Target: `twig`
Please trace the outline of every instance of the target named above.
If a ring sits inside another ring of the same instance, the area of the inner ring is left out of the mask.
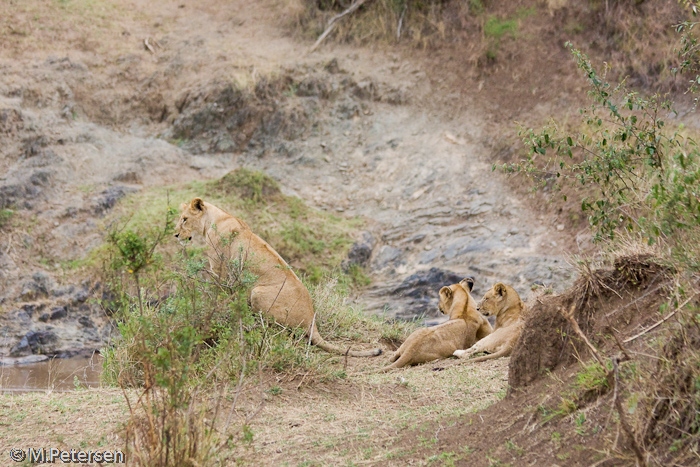
[[[309,356],[309,352],[312,341],[313,331],[314,333],[315,323],[316,313],[314,313],[312,320],[312,321],[309,332],[309,337],[306,354],[306,358],[307,360]]]
[[[562,314],[571,324],[573,328],[576,333],[583,341],[588,347],[595,358],[601,364],[602,368],[606,368],[605,362],[595,348],[590,342],[580,328],[577,322],[573,316],[575,305],[576,304],[572,304],[568,313],[564,313],[561,309]]]
[[[404,4],[404,7],[400,16],[397,29],[397,40],[401,39],[400,38],[402,25],[405,12],[406,12],[407,6],[408,5]]]
[[[153,47],[149,42],[149,38],[148,37],[144,39],[144,45],[147,50],[152,53],[155,54],[155,51]]]
[[[620,425],[627,436],[631,444],[639,465],[646,467],[647,465],[642,451],[634,436],[634,435],[623,411],[622,404],[620,399],[619,380],[619,369],[618,365],[619,361],[619,357],[612,357],[611,360],[613,365],[614,379],[615,384],[614,387],[614,394],[613,399],[614,405],[618,413],[620,420]]]
[[[667,316],[658,322],[644,330],[636,335],[625,340],[622,342],[626,343],[630,342],[647,333],[656,328],[671,318],[694,298],[699,294],[696,293],[690,297],[680,305],[671,313]]]
[[[343,12],[335,16],[330,20],[326,30],[322,33],[314,44],[309,51],[309,53],[313,52],[333,30],[340,19],[356,10],[366,2],[366,0],[357,0]]]
[[[351,349],[351,346],[349,346],[345,353],[344,358],[344,367],[343,371],[346,372],[348,363],[348,356]]]

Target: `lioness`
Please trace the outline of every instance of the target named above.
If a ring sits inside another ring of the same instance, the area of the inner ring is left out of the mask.
[[[442,313],[449,315],[449,320],[437,326],[419,329],[413,332],[393,355],[390,361],[394,363],[378,371],[383,372],[409,365],[414,365],[448,357],[452,355],[455,350],[469,348],[477,341],[489,335],[492,331],[491,325],[476,309],[474,300],[469,293],[473,286],[473,279],[465,278],[460,283],[442,287],[439,292],[439,308]]]
[[[227,263],[231,260],[238,260],[239,264],[245,264],[248,270],[257,277],[249,297],[249,302],[253,310],[268,313],[279,323],[291,327],[304,327],[311,343],[326,351],[348,356],[361,357],[375,356],[383,353],[381,349],[347,352],[325,341],[317,330],[312,300],[307,289],[281,256],[267,243],[251,231],[247,224],[209,203],[197,197],[188,204],[182,203],[181,208],[182,212],[175,228],[175,237],[181,240],[190,240],[194,233],[203,235],[208,246],[207,254],[212,273],[220,277],[226,277]]]
[[[485,316],[496,315],[496,321],[493,333],[484,339],[476,343],[466,350],[456,350],[453,355],[462,358],[466,358],[476,353],[485,352],[491,354],[470,360],[470,362],[479,362],[510,355],[522,329],[522,321],[521,316],[524,311],[524,304],[517,293],[513,288],[502,283],[497,283],[487,292],[479,303],[477,309]]]

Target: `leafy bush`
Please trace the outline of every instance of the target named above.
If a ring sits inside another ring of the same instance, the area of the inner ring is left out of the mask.
[[[588,187],[590,195],[582,200],[581,206],[594,230],[595,239],[614,238],[619,231],[638,232],[651,244],[662,239],[667,240],[682,231],[695,230],[700,224],[700,199],[697,195],[697,186],[700,179],[700,152],[695,141],[684,134],[682,126],[673,130],[666,125],[665,116],[672,112],[671,102],[659,95],[645,96],[627,88],[624,81],[615,87],[592,66],[588,57],[568,44],[581,70],[585,73],[590,85],[589,95],[593,103],[581,112],[583,126],[581,130],[572,132],[553,121],[539,131],[520,129],[530,150],[527,161],[503,167],[510,172],[521,171],[538,181],[539,186],[553,185],[556,189],[564,185]]]

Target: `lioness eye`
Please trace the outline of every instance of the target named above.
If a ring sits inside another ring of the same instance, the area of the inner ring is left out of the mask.
[[[183,218],[183,222],[184,224],[187,220],[187,218]]]

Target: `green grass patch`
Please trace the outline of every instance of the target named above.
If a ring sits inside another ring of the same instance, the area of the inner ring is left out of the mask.
[[[10,209],[1,209],[0,212],[0,228],[2,228],[6,226],[9,226],[11,220],[14,214],[14,211]]]
[[[237,169],[219,179],[205,182],[197,181],[175,186],[154,188],[129,196],[116,208],[112,221],[123,219],[126,227],[136,230],[143,230],[163,220],[168,207],[176,207],[198,196],[246,222],[254,232],[270,244],[296,271],[309,278],[311,283],[318,283],[329,273],[341,274],[340,266],[353,242],[351,234],[364,226],[360,218],[344,219],[309,207],[299,198],[283,195],[276,181],[264,173],[245,169]],[[361,269],[353,268],[340,283],[346,285],[367,285],[367,278]],[[177,242],[173,239],[163,248],[171,253],[177,250]]]

